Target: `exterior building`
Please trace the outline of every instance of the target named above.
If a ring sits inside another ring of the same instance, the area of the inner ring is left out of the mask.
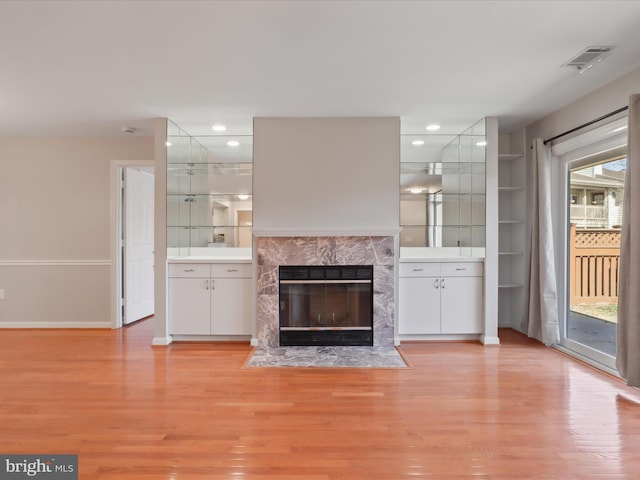
[[[572,172],[570,176],[571,187],[570,208],[570,222],[580,229],[619,229],[622,221],[622,195],[624,184],[624,171],[617,171],[606,168],[601,164],[577,170]]]

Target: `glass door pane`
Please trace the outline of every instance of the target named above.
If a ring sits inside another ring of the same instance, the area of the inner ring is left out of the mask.
[[[609,157],[598,162],[570,168],[568,191],[568,255],[567,262],[568,284],[568,310],[566,318],[566,338],[585,350],[580,352],[590,357],[599,356],[615,358],[617,334],[617,297],[622,211],[626,157]],[[601,362],[601,358],[593,358]]]

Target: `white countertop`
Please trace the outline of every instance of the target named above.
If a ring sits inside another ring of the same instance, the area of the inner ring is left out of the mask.
[[[453,257],[437,257],[433,256],[431,257],[418,257],[400,258],[398,263],[423,263],[430,262],[437,263],[470,262],[484,262],[485,259],[480,257],[465,257],[461,256]]]
[[[186,257],[176,257],[167,259],[167,263],[171,264],[172,263],[204,263],[202,264],[211,263],[252,263],[252,259],[244,256],[226,256],[222,257],[208,256],[188,256]]]
[[[252,248],[222,247],[218,248],[206,247],[191,247],[182,249],[178,248],[169,248],[167,252],[167,263],[252,263]]]
[[[440,247],[436,248],[426,247],[401,247],[399,262],[402,263],[428,262],[484,262],[484,256],[474,255],[474,253],[482,255],[485,249],[471,249],[467,248],[463,249],[454,247]]]

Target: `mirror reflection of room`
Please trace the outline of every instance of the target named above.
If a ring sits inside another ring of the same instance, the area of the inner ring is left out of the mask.
[[[483,120],[458,135],[433,134],[411,135],[402,135],[401,144],[400,192],[400,221],[401,225],[400,244],[402,248],[446,247],[483,249],[485,233],[485,149],[486,141]]]

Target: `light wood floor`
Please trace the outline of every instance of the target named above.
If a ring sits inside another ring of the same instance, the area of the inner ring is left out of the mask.
[[[488,348],[474,343],[406,344],[402,347],[413,369],[242,369],[250,349],[246,344],[180,344],[167,347],[151,347],[152,320],[118,330],[0,330],[0,453],[78,453],[81,480],[200,480],[204,479],[313,480],[385,480],[426,478],[447,480],[586,479],[611,480],[640,478],[640,392],[512,331],[501,331],[502,346]]]

